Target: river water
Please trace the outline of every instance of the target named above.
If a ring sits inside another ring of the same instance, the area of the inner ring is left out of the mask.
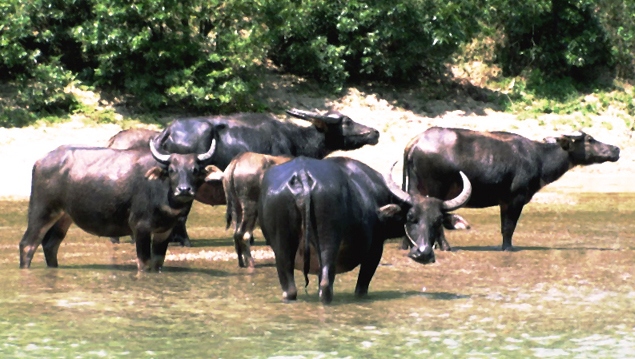
[[[59,252],[60,269],[46,268],[40,248],[30,270],[18,270],[18,244],[26,225],[27,201],[0,201],[0,330],[0,358],[384,358],[388,357],[493,358],[633,358],[635,351],[635,194],[553,194],[526,207],[514,237],[515,252],[500,252],[501,238],[497,208],[457,211],[472,223],[472,230],[446,232],[453,252],[437,252],[437,263],[423,266],[407,259],[397,240],[389,240],[366,299],[356,299],[353,294],[358,270],[336,276],[334,302],[328,307],[319,302],[315,275],[306,291],[300,290],[297,303],[283,304],[271,250],[264,243],[258,231],[255,250],[257,266],[254,271],[238,268],[229,232],[224,230],[224,207],[195,206],[187,227],[193,240],[193,248],[170,247],[163,273],[136,273],[134,246],[128,243],[112,245],[107,238],[97,238],[72,227]],[[303,277],[298,271],[297,284],[302,289]]]

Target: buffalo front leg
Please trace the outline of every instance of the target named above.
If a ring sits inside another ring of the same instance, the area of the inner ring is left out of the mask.
[[[151,243],[151,231],[146,229],[137,229],[134,234],[136,250],[137,254],[137,261],[138,271],[147,271],[151,269],[152,248]]]
[[[521,214],[523,208],[523,204],[515,204],[512,203],[508,204],[500,204],[501,229],[502,237],[503,237],[502,248],[503,251],[513,251],[512,242],[512,237],[514,233],[516,226]]]
[[[150,270],[160,272],[164,263],[169,243],[168,238],[170,234],[170,231],[166,231],[168,232],[154,234],[151,247],[152,253],[151,257]]]
[[[187,232],[186,227],[187,214],[189,214],[190,209],[188,209],[186,215],[178,219],[176,224],[173,229],[169,241],[172,242],[178,243],[182,246],[191,247],[191,242],[189,236]]]

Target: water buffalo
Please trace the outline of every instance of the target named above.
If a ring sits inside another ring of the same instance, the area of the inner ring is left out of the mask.
[[[309,273],[318,275],[320,300],[325,304],[332,301],[335,274],[349,271],[360,265],[355,292],[358,297],[367,294],[369,285],[381,258],[385,239],[407,235],[415,245],[409,254],[410,258],[422,264],[434,262],[435,256],[431,245],[443,232],[444,217],[451,216],[449,212],[463,205],[470,196],[471,187],[466,177],[462,192],[456,198],[445,201],[434,198],[408,194],[396,185],[390,176],[384,177],[368,166],[356,160],[340,157],[336,157],[319,160],[303,157],[299,157],[288,162],[272,167],[264,174],[258,206],[259,223],[265,237],[273,248],[278,275],[283,292],[283,301],[297,300],[297,292],[294,279],[294,268],[303,271],[307,286]]]
[[[31,192],[28,215],[28,225],[20,244],[20,268],[28,268],[38,245],[42,244],[47,266],[58,267],[57,252],[72,222],[91,234],[102,236],[119,236],[130,235],[136,240],[137,266],[140,271],[161,269],[168,246],[167,238],[178,220],[191,205],[197,189],[203,182],[207,170],[206,164],[214,152],[216,142],[212,142],[208,151],[202,154],[162,154],[155,147],[154,143],[150,141],[150,150],[126,150],[61,146],[36,162],[33,168]]]
[[[233,223],[234,231],[233,237],[240,267],[254,267],[254,261],[251,255],[250,246],[253,242],[253,232],[255,228],[257,219],[257,205],[260,194],[260,187],[263,175],[267,169],[275,165],[287,162],[293,158],[289,156],[274,156],[249,152],[245,152],[235,157],[225,169],[222,180],[227,202],[226,218],[228,229]]]
[[[132,128],[130,129],[122,130],[110,138],[106,146],[107,148],[120,149],[142,149],[149,150],[148,144],[150,140],[155,138],[160,133],[159,131],[141,128]]]
[[[574,166],[618,161],[620,151],[618,147],[602,143],[585,133],[579,132],[554,138],[547,138],[544,142],[534,141],[513,133],[503,132],[479,132],[463,129],[432,127],[413,139],[404,154],[404,177],[403,188],[412,194],[426,195],[442,199],[451,197],[460,191],[461,181],[458,172],[463,171],[471,181],[474,191],[466,207],[479,208],[500,205],[501,230],[503,239],[502,250],[512,250],[512,236],[524,205],[528,203],[536,192],[546,185],[556,180]]]
[[[324,114],[296,109],[285,111],[291,116],[310,122],[310,126],[301,126],[291,122],[282,122],[270,114],[258,113],[239,113],[234,115],[178,119],[169,124],[156,138],[158,146],[164,151],[172,153],[199,153],[208,148],[212,140],[216,139],[217,145],[211,163],[223,171],[235,156],[244,152],[251,152],[274,155],[289,156],[305,156],[315,158],[323,158],[333,152],[340,150],[354,150],[368,144],[373,145],[378,143],[379,131],[355,122],[349,117],[336,111],[329,111]],[[197,200],[210,205],[226,204],[225,197],[221,182],[210,181],[201,186]],[[173,231],[173,240],[189,244],[189,238],[184,224],[178,224]]]

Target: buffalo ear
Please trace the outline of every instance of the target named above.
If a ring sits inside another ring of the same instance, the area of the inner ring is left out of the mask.
[[[449,213],[445,213],[443,219],[443,226],[447,229],[463,230],[470,229],[471,227],[468,221],[461,216],[456,214]]]
[[[224,173],[221,169],[214,165],[207,165],[204,170],[206,174],[205,181],[206,182],[222,181]]]
[[[319,119],[312,118],[310,120],[315,127],[316,127],[319,132],[327,132],[328,128],[328,126],[326,122]]]
[[[398,220],[402,217],[401,212],[402,214],[402,207],[396,204],[389,204],[379,208],[377,211],[378,216],[381,221],[385,221],[390,219],[394,219]]]
[[[155,166],[148,170],[145,175],[146,179],[151,180],[156,180],[164,178],[167,173],[167,171],[159,166]]]
[[[557,143],[561,146],[562,149],[568,152],[572,150],[573,146],[573,141],[572,139],[565,136],[563,136],[556,139]]]

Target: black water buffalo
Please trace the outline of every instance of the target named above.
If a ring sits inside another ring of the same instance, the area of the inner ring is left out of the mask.
[[[501,230],[503,238],[502,250],[512,250],[512,236],[524,205],[528,203],[534,194],[544,186],[556,180],[574,166],[592,164],[618,160],[620,151],[618,147],[602,143],[582,132],[547,139],[543,142],[533,141],[519,135],[506,132],[479,132],[463,129],[432,127],[415,138],[406,149],[404,156],[404,175],[403,188],[412,194],[427,195],[438,198],[450,198],[460,190],[461,182],[458,172],[463,171],[471,181],[473,188],[472,196],[465,207],[480,208],[500,205]]]
[[[131,129],[122,130],[110,138],[106,146],[107,148],[120,149],[142,149],[149,150],[148,144],[150,140],[155,138],[161,131],[139,128],[133,128]]]
[[[244,152],[253,152],[274,155],[322,158],[333,152],[340,150],[354,150],[368,144],[373,145],[378,143],[379,131],[355,122],[349,117],[336,111],[330,111],[324,114],[296,109],[286,111],[289,115],[310,122],[310,126],[301,126],[291,122],[282,122],[270,114],[258,113],[240,113],[232,115],[178,119],[169,124],[156,138],[159,148],[169,153],[203,153],[209,146],[212,140],[216,140],[217,144],[211,163],[223,171],[235,156]],[[210,181],[201,186],[197,200],[204,203],[213,205],[226,204],[222,182]],[[175,227],[173,240],[190,245],[185,225],[180,224]]]
[[[251,255],[250,246],[253,242],[253,232],[256,226],[257,218],[257,208],[262,178],[266,170],[273,166],[290,161],[293,157],[287,156],[275,156],[250,152],[245,152],[235,157],[226,168],[222,176],[223,185],[227,202],[226,218],[228,229],[233,223],[234,231],[234,243],[240,267],[254,267],[254,261]]]
[[[466,177],[463,190],[455,199],[444,201],[430,197],[412,196],[400,189],[388,175],[386,180],[377,172],[368,166],[356,160],[340,157],[329,158],[322,160],[300,157],[270,168],[263,177],[258,209],[259,222],[265,237],[273,248],[277,270],[283,293],[283,300],[296,300],[297,294],[294,278],[294,269],[302,269],[308,285],[308,273],[318,274],[319,294],[323,304],[332,301],[335,274],[349,271],[360,265],[355,292],[358,296],[367,294],[369,285],[381,258],[385,239],[406,235],[416,245],[409,253],[410,258],[422,264],[436,261],[431,245],[443,232],[444,217],[452,216],[449,212],[463,205],[470,196],[471,187]]]
[[[140,271],[161,269],[168,246],[167,238],[177,221],[191,205],[198,187],[202,184],[207,171],[205,166],[214,151],[214,141],[210,146],[209,150],[202,154],[161,154],[150,141],[150,150],[121,150],[105,148],[89,148],[61,146],[36,162],[33,168],[31,192],[28,215],[28,225],[20,244],[20,268],[28,268],[38,245],[42,244],[47,266],[58,267],[57,252],[72,222],[87,232],[100,236],[119,236],[130,235],[135,239],[137,252],[137,264]]]

